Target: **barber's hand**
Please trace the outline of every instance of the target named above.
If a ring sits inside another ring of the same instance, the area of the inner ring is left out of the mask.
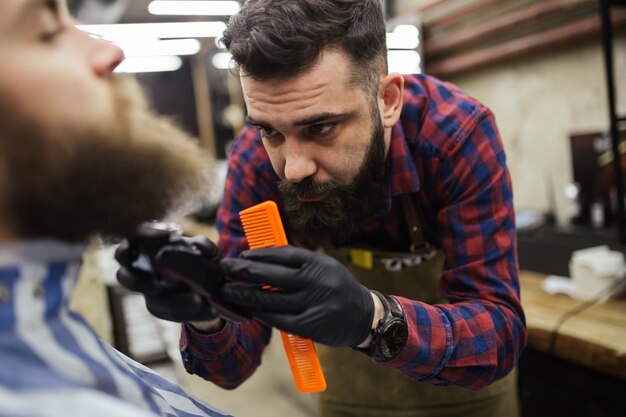
[[[330,346],[356,346],[368,337],[372,323],[374,311],[373,299],[367,288],[358,283],[348,270],[334,258],[307,250],[290,246],[266,248],[243,252],[239,258],[222,259],[222,269],[232,279],[270,285],[281,289],[277,291],[263,289],[259,286],[241,285],[234,283],[226,284],[222,290],[222,297],[228,302],[250,308],[253,314],[270,325],[284,331]]]
[[[186,288],[173,288],[158,277],[159,272],[147,272],[132,266],[140,252],[139,242],[135,239],[123,241],[116,251],[115,258],[121,266],[117,273],[117,278],[120,284],[132,291],[143,293],[148,310],[155,316],[169,321],[182,322],[190,321],[201,322],[215,320],[218,316],[213,306],[196,293]],[[202,235],[191,238],[184,237],[180,238],[192,248],[201,252],[202,257],[190,256],[182,272],[177,265],[178,272],[184,274],[202,274],[207,287],[215,285],[215,276],[221,274],[219,264],[221,256],[215,244]],[[163,262],[167,265],[167,257],[163,257]]]

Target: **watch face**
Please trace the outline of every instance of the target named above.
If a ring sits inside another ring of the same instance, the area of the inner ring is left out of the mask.
[[[381,342],[381,352],[384,357],[391,359],[399,353],[405,345],[408,337],[408,332],[407,325],[401,320],[392,322],[382,335]]]

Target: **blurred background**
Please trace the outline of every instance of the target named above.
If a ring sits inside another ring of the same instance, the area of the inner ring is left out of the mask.
[[[599,173],[612,157],[607,156],[600,162],[594,161],[597,173],[591,173],[580,155],[590,150],[599,155],[610,149],[607,86],[598,0],[385,0],[384,6],[388,16],[388,38],[390,70],[405,73],[425,72],[454,83],[489,106],[495,114],[509,157],[509,167],[513,177],[517,207],[553,214],[558,224],[581,223],[591,224],[591,203],[605,198],[603,223],[616,222],[609,204],[608,175]],[[240,1],[69,0],[73,13],[82,23],[82,28],[118,43],[125,51],[127,58],[117,71],[133,73],[148,90],[155,108],[175,118],[221,161],[229,143],[244,124],[245,111],[238,78],[229,69],[229,55],[216,44],[229,17],[240,8]],[[615,29],[613,53],[615,104],[619,110],[625,107],[624,81],[620,79],[626,68],[625,40],[623,30],[626,19],[624,8],[618,7],[612,13]],[[568,185],[578,181],[580,210],[576,212]],[[578,176],[598,175],[591,183]],[[593,186],[608,188],[600,192],[589,190]]]
[[[520,265],[523,270],[543,274],[568,275],[568,263],[575,250],[600,244],[625,253],[624,176],[626,161],[626,63],[626,2],[622,0],[385,0],[390,70],[405,73],[425,72],[455,84],[493,110],[507,151],[517,210]],[[216,160],[216,182],[223,182],[225,153],[230,143],[244,125],[245,110],[239,81],[230,67],[230,56],[217,43],[231,14],[238,12],[242,1],[69,0],[69,4],[82,29],[121,45],[127,57],[117,71],[133,73],[148,91],[152,104],[160,112],[174,118],[206,147]],[[237,415],[314,415],[314,399],[295,393],[279,348],[265,353],[272,366],[262,366],[256,376],[234,392],[227,392],[173,369],[171,375],[207,401]],[[132,343],[145,343],[156,330],[139,328],[147,323],[162,329],[170,324],[152,322],[138,300],[134,301],[111,281],[107,291],[110,322],[100,327],[119,348],[148,364],[177,367],[177,329],[161,330],[159,338],[150,348],[133,352]],[[534,362],[528,359],[525,379],[543,387],[539,394],[525,385],[526,415],[539,416],[537,402],[544,408],[556,398],[573,404],[569,415],[613,415],[605,406],[599,414],[583,412],[601,404],[618,402],[617,411],[626,410],[626,405],[612,390],[626,387],[626,370],[603,371],[594,386],[601,387],[589,394],[589,386],[569,386],[566,391],[551,391],[540,383],[547,377],[532,372],[549,362]],[[207,206],[186,224],[189,231],[215,237],[211,222],[221,194],[219,185],[207,198]],[[110,275],[115,266],[101,253],[94,257],[91,270]],[[578,364],[586,380],[596,377],[594,367],[574,354],[568,360]],[[615,358],[625,368],[625,346]],[[584,396],[601,400],[579,403]],[[544,415],[562,415],[553,410]]]

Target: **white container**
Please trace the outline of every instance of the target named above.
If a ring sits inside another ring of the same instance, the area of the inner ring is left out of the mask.
[[[569,270],[574,288],[571,295],[575,298],[583,300],[589,300],[601,296],[601,301],[605,301],[612,296],[618,295],[619,291],[612,292],[609,289],[616,281],[622,277],[626,269],[625,264],[624,254],[620,252],[612,251],[606,246],[600,246],[573,252],[569,265]]]

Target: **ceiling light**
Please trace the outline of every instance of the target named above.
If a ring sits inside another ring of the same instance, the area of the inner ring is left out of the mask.
[[[127,41],[127,40],[116,42],[117,46],[121,48],[124,52],[125,57],[152,56],[174,55],[178,56],[189,55],[193,55],[199,52],[201,48],[200,42],[196,39],[181,39],[159,40],[155,39],[151,41]]]
[[[225,22],[218,22],[206,21],[204,22],[183,22],[159,23],[108,24],[98,25],[76,25],[79,29],[99,36],[112,41],[122,41],[131,39],[160,38],[164,39],[169,38],[188,38],[221,37],[226,27]]]
[[[176,56],[151,56],[149,57],[136,57],[126,58],[121,64],[116,67],[115,72],[132,73],[176,71],[182,66],[182,61],[180,57]]]
[[[416,49],[419,45],[419,31],[417,27],[413,25],[398,25],[393,29],[392,33],[387,33],[387,49]]]
[[[410,74],[421,73],[421,58],[417,51],[405,50],[388,51],[388,58],[389,72],[397,72],[401,74]]]
[[[155,0],[150,3],[147,10],[154,15],[196,15],[229,16],[237,13],[240,9],[240,4],[236,1],[165,1]]]
[[[230,53],[226,52],[221,52],[214,54],[212,58],[212,62],[213,66],[219,69],[226,69],[231,68],[232,64],[232,56]]]

